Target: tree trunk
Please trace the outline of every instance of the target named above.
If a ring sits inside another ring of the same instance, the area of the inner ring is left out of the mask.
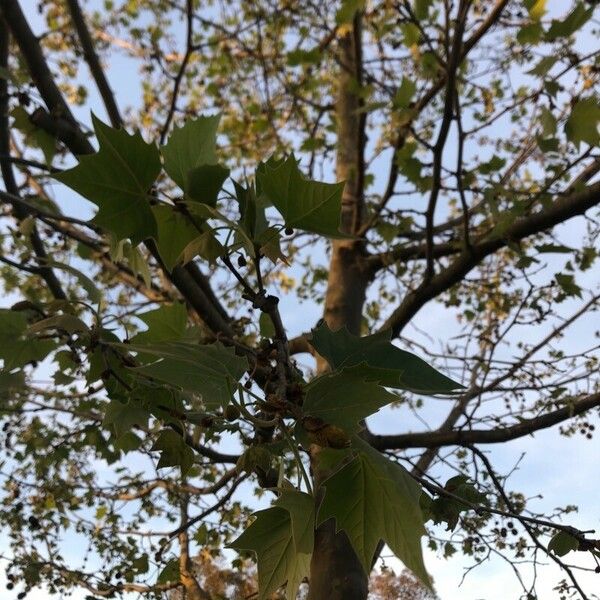
[[[347,182],[342,199],[341,230],[350,233],[357,231],[362,217],[363,207],[364,152],[365,134],[364,112],[360,111],[362,102],[356,91],[360,88],[362,67],[361,54],[361,16],[357,12],[350,29],[339,41],[339,61],[341,68],[337,95],[336,110],[338,144],[336,166],[337,179]],[[334,520],[329,520],[317,528],[311,567],[308,600],[366,600],[368,592],[368,578],[345,533],[336,533]],[[368,279],[364,265],[364,251],[362,243],[353,240],[333,240],[325,305],[324,318],[331,329],[336,330],[345,326],[353,333],[359,334]],[[311,450],[316,485],[326,474],[319,473],[314,460],[320,450],[316,447]],[[317,364],[320,373],[328,367],[321,359]]]

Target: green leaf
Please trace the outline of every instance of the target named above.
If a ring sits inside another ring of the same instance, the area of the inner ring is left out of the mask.
[[[10,115],[14,118],[13,126],[21,132],[25,138],[26,144],[35,146],[41,150],[44,156],[46,163],[51,164],[56,151],[56,138],[43,129],[38,127],[30,120],[30,116],[23,107],[18,106],[12,109]]]
[[[112,428],[117,438],[121,437],[131,430],[135,426],[145,427],[147,425],[149,416],[148,412],[141,407],[139,403],[132,400],[126,403],[116,400],[111,400],[109,404],[106,406],[103,424]]]
[[[204,258],[210,264],[214,264],[218,258],[222,256],[226,253],[226,249],[219,241],[211,229],[206,224],[203,229],[207,229],[188,244],[187,244],[182,253],[181,258],[183,265],[189,262],[197,256]]]
[[[296,552],[301,553],[308,554],[312,553],[314,544],[315,514],[315,499],[309,494],[295,490],[283,490],[274,505],[285,509],[289,512],[291,521],[292,535]]]
[[[424,566],[421,547],[421,537],[425,532],[419,501],[421,488],[402,466],[390,461],[363,442],[356,440],[360,450],[354,459],[324,481],[325,496],[318,512],[317,525],[331,518],[336,520],[336,529],[345,531],[366,572],[370,571],[374,554],[380,540],[385,541],[399,559],[425,584],[430,586],[430,580]]]
[[[362,9],[365,5],[365,0],[342,0],[340,8],[337,10],[335,18],[337,25],[342,25],[346,24],[351,23],[353,19],[356,12]]]
[[[14,373],[10,373],[0,368],[0,400],[2,400],[8,396],[12,395],[12,393],[23,388],[25,384],[25,378],[23,370]]]
[[[180,580],[179,559],[171,559],[167,563],[158,576],[157,580],[157,584],[166,584],[170,582],[179,582]]]
[[[270,317],[266,312],[262,312],[259,318],[259,328],[261,336],[265,338],[271,338],[275,337],[275,328],[272,321]]]
[[[159,253],[167,269],[171,271],[178,262],[181,262],[182,254],[185,248],[200,235],[198,228],[191,223],[189,219],[179,212],[168,206],[164,205],[159,205],[151,208],[157,223],[157,235],[155,239],[157,243]]]
[[[572,551],[579,549],[579,542],[575,537],[564,531],[560,531],[553,536],[548,545],[548,551],[552,552],[556,555],[561,557]]]
[[[526,73],[529,74],[538,76],[543,77],[547,74],[557,61],[559,59],[555,56],[552,55],[542,58],[535,67]]]
[[[555,117],[551,111],[547,107],[543,107],[540,114],[540,122],[542,126],[543,136],[548,137],[552,136],[556,133],[557,127],[557,122]]]
[[[239,550],[251,550],[255,552],[257,557],[258,583],[258,600],[265,600],[282,585],[287,582],[286,597],[290,600],[295,599],[298,586],[304,576],[308,575],[310,564],[310,553],[296,553],[294,542],[291,515],[287,509],[276,506],[255,513],[256,519],[230,546]]]
[[[70,265],[57,262],[50,260],[46,260],[45,264],[54,269],[63,270],[75,276],[87,294],[91,302],[98,303],[101,301],[102,295],[92,279],[91,279],[81,271]]]
[[[396,396],[388,392],[376,383],[362,380],[353,374],[351,370],[345,370],[331,374],[325,374],[311,381],[306,388],[306,393],[302,407],[304,413],[322,420],[326,423],[340,427],[349,432],[359,431],[359,422],[368,416],[377,412],[380,408],[397,400]]]
[[[289,66],[297,66],[307,64],[317,64],[321,61],[322,53],[318,47],[315,47],[309,50],[298,48],[287,53],[287,62]]]
[[[194,168],[189,171],[188,176],[186,192],[190,199],[215,207],[216,205],[218,194],[222,188],[223,184],[229,175],[229,169],[223,167],[219,165],[205,164]]]
[[[391,332],[386,331],[363,337],[354,336],[345,327],[333,333],[324,322],[312,331],[311,344],[319,354],[325,358],[334,370],[351,369],[354,376],[377,382],[384,386],[408,390],[421,393],[448,393],[463,387],[439,372],[424,361],[411,353],[398,348],[391,343]]]
[[[30,334],[37,333],[45,330],[54,329],[64,331],[71,335],[77,333],[84,333],[89,332],[89,328],[82,320],[75,316],[67,313],[63,314],[57,314],[47,318],[37,321],[28,328],[27,333]]]
[[[251,473],[257,469],[258,467],[262,472],[267,473],[271,466],[273,458],[272,454],[267,449],[264,445],[252,445],[247,448],[239,458],[236,464],[236,470],[240,473],[244,472]]]
[[[283,216],[286,226],[296,228],[330,237],[345,237],[339,230],[342,192],[344,187],[344,183],[330,184],[308,180],[302,174],[294,157],[290,156],[285,161],[273,166],[267,162],[257,170],[256,177],[262,192]]]
[[[506,160],[496,155],[494,155],[491,159],[485,162],[481,163],[478,167],[479,172],[483,174],[489,174],[498,171],[503,168],[506,163]]]
[[[235,351],[218,343],[202,346],[195,344],[180,342],[164,342],[159,344],[136,345],[132,344],[118,345],[131,351],[141,353],[145,357],[152,356],[159,359],[155,362],[131,369],[135,374],[149,377],[175,387],[199,394],[207,408],[225,407],[229,402],[236,385],[248,368],[247,358],[236,356]]]
[[[581,142],[585,142],[591,146],[597,146],[600,142],[600,134],[598,130],[600,123],[600,104],[597,98],[593,97],[589,97],[578,101],[572,108],[571,113],[565,124],[565,131],[567,138],[579,148]]]
[[[170,429],[164,429],[161,433],[152,447],[152,451],[160,451],[161,453],[157,468],[180,466],[182,475],[187,473],[194,463],[194,451],[186,444],[181,435]]]
[[[216,165],[217,161],[216,150],[216,138],[220,115],[213,116],[203,116],[186,121],[182,127],[175,127],[168,140],[167,144],[160,149],[164,159],[164,167],[166,172],[181,189],[187,192],[188,188],[188,177],[191,170],[202,165]]]
[[[570,253],[575,251],[575,249],[564,245],[548,244],[542,244],[540,245],[536,245],[535,248],[539,253]]]
[[[149,203],[148,192],[160,172],[160,155],[155,145],[146,143],[139,132],[131,135],[122,129],[113,129],[92,115],[93,122],[99,145],[99,151],[94,154],[80,157],[80,163],[76,167],[54,175],[54,177],[97,205],[99,209],[93,220],[97,225],[114,234],[117,239],[130,238],[135,245],[148,237],[156,237],[156,223]]]
[[[412,45],[417,45],[421,37],[421,33],[418,27],[413,23],[406,23],[400,26],[401,33],[402,31],[404,45],[410,48]]]
[[[416,18],[420,20],[426,19],[428,16],[429,10],[434,0],[414,0],[414,13]]]
[[[592,16],[594,12],[594,5],[586,9],[584,2],[578,2],[572,12],[564,18],[559,20],[553,19],[550,27],[546,35],[547,41],[553,41],[562,37],[569,37],[582,27]]]
[[[184,304],[180,302],[176,302],[170,305],[163,305],[157,309],[144,313],[135,315],[147,325],[148,330],[139,333],[131,339],[132,344],[151,343],[180,340],[184,335],[187,323],[187,310]]]
[[[582,290],[580,286],[576,283],[573,275],[562,273],[556,273],[555,278],[558,284],[561,288],[566,296],[576,296],[580,298],[582,297]]]
[[[27,318],[24,312],[7,309],[0,309],[0,357],[4,362],[4,371],[9,371],[16,367],[22,367],[31,362],[43,360],[55,347],[54,341],[32,338],[28,338],[26,334],[27,324]]]
[[[416,91],[416,84],[410,79],[403,77],[401,84],[396,93],[393,100],[393,104],[395,108],[408,108],[414,95]]]
[[[539,22],[535,22],[526,25],[521,28],[518,32],[516,37],[518,42],[523,45],[528,44],[537,44],[542,40],[544,32],[543,26]]]
[[[240,214],[240,225],[245,233],[251,240],[256,241],[267,230],[269,226],[265,216],[265,205],[257,196],[253,186],[244,187],[238,183],[234,182],[236,197],[239,206]]]
[[[478,491],[466,476],[458,475],[448,480],[443,488],[457,498],[443,495],[433,499],[424,492],[420,499],[420,505],[426,521],[430,519],[436,524],[444,522],[447,524],[447,530],[452,530],[456,527],[461,512],[470,510],[469,504],[482,505],[488,505],[488,503],[486,495]],[[463,503],[460,499],[464,500],[470,504]]]

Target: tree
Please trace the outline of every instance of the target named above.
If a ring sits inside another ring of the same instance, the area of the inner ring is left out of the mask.
[[[599,14],[594,2],[547,3],[543,0],[424,0],[320,2],[151,0],[82,5],[76,0],[40,2],[38,15],[16,0],[0,0],[0,161],[2,173],[1,285],[11,301],[0,312],[4,506],[0,521],[9,538],[8,589],[87,590],[94,599],[136,592],[151,597],[173,594],[192,600],[244,594],[253,586],[247,560],[257,557],[258,598],[285,593],[289,599],[306,579],[309,600],[366,599],[369,573],[386,544],[426,586],[432,585],[421,555],[421,537],[447,556],[458,549],[478,562],[491,553],[536,562],[546,555],[564,570],[560,596],[588,597],[564,555],[578,550],[597,572],[600,541],[561,520],[573,506],[540,515],[493,464],[485,449],[555,426],[564,435],[592,436],[600,402],[593,325],[587,326],[574,352],[560,346],[572,325],[590,320],[600,299],[591,269],[597,258],[599,192],[599,51],[589,49]],[[425,415],[431,395],[444,399],[450,410],[432,430],[376,433],[367,418],[387,405],[405,415]],[[460,332],[442,341],[421,315],[436,302]],[[427,593],[381,573],[372,593],[416,597]],[[295,333],[300,303],[317,308],[324,318]],[[249,493],[252,489],[271,504],[250,520]],[[218,566],[223,546],[239,550],[239,557]],[[77,565],[71,548],[86,548]],[[535,599],[535,580],[523,592]]]

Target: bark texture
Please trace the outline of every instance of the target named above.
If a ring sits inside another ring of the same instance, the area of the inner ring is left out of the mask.
[[[361,16],[357,12],[350,29],[339,41],[338,47],[340,70],[336,110],[338,142],[336,166],[337,179],[347,182],[342,199],[341,231],[353,234],[359,230],[363,211],[363,189],[365,129],[364,114],[361,110],[361,100],[355,91],[360,87],[362,67],[361,50]],[[311,566],[309,600],[366,600],[368,593],[368,578],[345,533],[341,532],[336,533],[334,520],[329,520],[317,528]],[[353,333],[359,334],[368,281],[363,245],[357,240],[333,240],[332,245],[324,318],[331,329],[336,330],[345,326]],[[317,484],[323,477],[314,466],[315,479]],[[321,359],[318,363],[319,371],[324,371],[327,367]],[[313,459],[318,455],[318,448],[314,448]]]

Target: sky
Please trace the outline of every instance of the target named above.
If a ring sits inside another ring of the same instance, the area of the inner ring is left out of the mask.
[[[586,440],[580,435],[567,440],[554,430],[546,430],[528,438],[483,448],[501,474],[510,471],[519,463],[509,480],[509,487],[532,497],[530,508],[541,512],[569,504],[579,504],[580,512],[569,515],[568,524],[585,529],[600,529],[600,504],[598,500],[600,473],[600,439]],[[471,562],[459,552],[449,559],[444,559],[425,548],[426,565],[433,577],[440,600],[519,600],[522,596],[522,590],[509,565],[497,557],[486,562],[463,577]],[[116,53],[107,71],[113,88],[118,89],[120,98],[127,98],[131,106],[139,103],[140,88],[132,74],[133,62]],[[291,335],[307,331],[320,317],[320,308],[309,302],[299,307],[293,295],[281,297],[281,308]],[[448,318],[447,308],[432,302],[416,316],[415,325],[436,332],[436,338],[447,340],[457,333],[457,323]],[[376,433],[397,432],[401,430],[422,430],[422,425],[405,410],[384,409],[368,421],[370,426]],[[549,559],[542,560],[537,572],[539,599],[559,598],[553,588],[563,576]],[[569,330],[561,342],[561,348],[566,352],[576,349],[581,336],[596,325],[593,313],[583,318]],[[84,218],[91,215],[91,206],[72,193],[62,188],[60,198],[65,214]],[[443,419],[449,406],[447,402],[430,398],[426,401],[424,414],[433,427]],[[77,116],[87,121],[90,108],[103,119],[105,115],[97,93],[91,83],[89,100],[84,110],[76,109]],[[580,237],[581,222],[574,220],[561,228],[561,238],[565,244]],[[600,575],[586,573],[578,576],[586,589],[600,589]],[[35,0],[24,0],[22,4],[35,27],[39,27]],[[526,565],[519,565],[524,580],[528,583],[533,575],[532,569]],[[30,593],[30,600],[42,600],[50,596],[43,590]],[[394,558],[386,558],[387,565],[400,571],[402,565]],[[577,556],[570,563],[592,565],[587,557]],[[530,330],[531,340],[538,339],[541,335],[538,331]],[[12,298],[2,298],[0,304],[10,306]],[[71,547],[74,559],[81,553],[79,548]],[[77,600],[86,596],[82,591],[72,597]],[[0,552],[6,543],[0,538]],[[85,66],[81,76],[88,76]],[[3,574],[0,566],[0,587]],[[594,278],[594,273],[588,273],[587,277]]]

